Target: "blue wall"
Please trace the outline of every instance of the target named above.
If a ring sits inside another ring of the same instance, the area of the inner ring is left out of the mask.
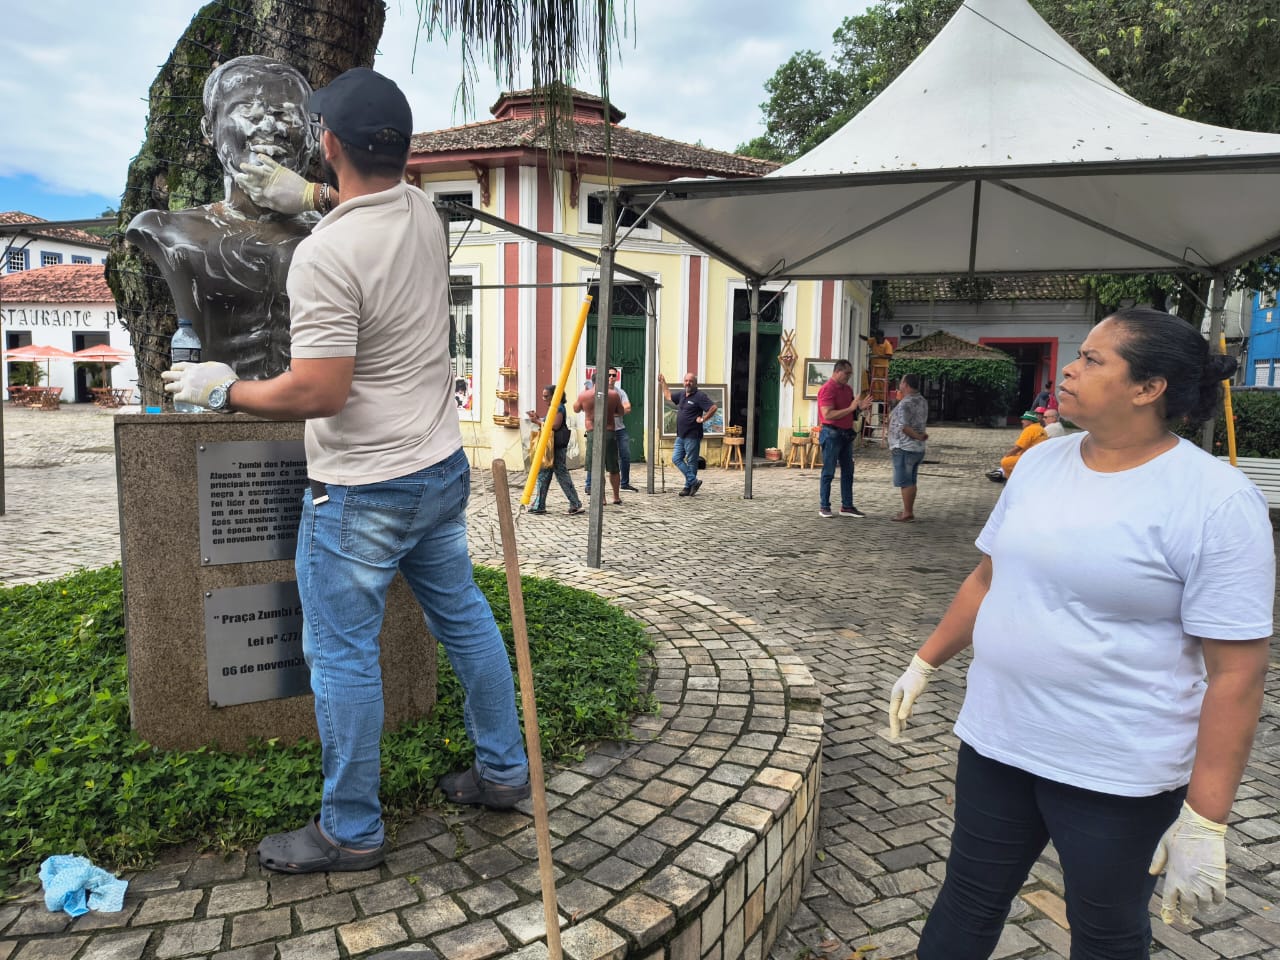
[[[1251,302],[1253,307],[1248,349],[1248,366],[1245,383],[1249,385],[1280,385],[1280,307],[1276,303],[1273,293],[1255,293]]]

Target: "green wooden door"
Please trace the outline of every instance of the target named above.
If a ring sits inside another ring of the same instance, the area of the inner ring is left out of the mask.
[[[755,449],[751,452],[756,456],[763,456],[766,449],[776,445],[779,426],[780,402],[780,365],[777,358],[781,348],[781,325],[760,322],[758,330],[755,376]],[[731,400],[731,413],[726,422],[746,428],[749,381],[750,324],[735,322],[732,346],[732,378],[729,388]]]
[[[624,417],[630,444],[631,463],[644,462],[644,418],[648,381],[645,370],[645,317],[614,316],[610,323],[609,363],[622,371],[622,385],[632,406],[631,413]],[[595,316],[589,316],[587,329],[586,358],[588,367],[594,364],[597,346],[597,324]]]

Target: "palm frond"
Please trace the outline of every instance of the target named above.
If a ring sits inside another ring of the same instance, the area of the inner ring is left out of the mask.
[[[560,166],[561,149],[573,122],[571,89],[578,84],[577,77],[593,75],[605,105],[605,117],[609,115],[608,79],[611,53],[618,48],[620,36],[614,0],[416,0],[420,30],[430,39],[458,40],[463,73],[455,100],[467,114],[475,114],[474,89],[478,59],[489,65],[504,90],[516,89],[522,61],[528,57],[536,106],[546,125],[552,166]],[[626,18],[626,1],[622,0],[622,14]]]

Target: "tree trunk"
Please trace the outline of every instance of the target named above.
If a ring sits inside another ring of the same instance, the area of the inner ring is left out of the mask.
[[[1184,288],[1178,297],[1177,308],[1177,315],[1194,326],[1197,330],[1201,329],[1212,282],[1211,278],[1196,274],[1186,274],[1179,276]],[[1217,343],[1211,343],[1211,348],[1217,350]]]
[[[352,66],[371,66],[386,18],[382,0],[213,0],[196,13],[151,86],[145,140],[130,168],[105,272],[135,352],[143,406],[160,404],[164,396],[160,374],[168,365],[169,341],[177,325],[175,309],[166,284],[152,262],[124,239],[124,231],[135,215],[146,209],[179,210],[216,201],[224,196],[223,170],[201,130],[203,84],[210,71],[222,61],[254,53],[288,62],[302,72],[314,87],[321,87]]]

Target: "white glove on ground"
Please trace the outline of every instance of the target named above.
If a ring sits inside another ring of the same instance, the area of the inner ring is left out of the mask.
[[[173,395],[175,402],[184,402],[207,407],[211,391],[217,386],[239,379],[233,369],[225,363],[212,361],[196,364],[180,362],[161,374],[166,392]]]
[[[1174,923],[1175,916],[1188,925],[1195,911],[1224,901],[1226,884],[1225,825],[1203,818],[1184,801],[1179,816],[1163,835],[1156,848],[1149,870],[1152,875],[1166,874],[1160,915],[1166,924]]]
[[[912,708],[916,700],[926,687],[931,676],[938,669],[914,654],[911,663],[907,669],[893,686],[889,708],[890,734],[895,737],[899,736],[906,720],[911,716]]]
[[[293,215],[316,209],[316,185],[309,182],[296,172],[281,165],[267,155],[255,154],[250,159],[240,165],[241,172],[234,175],[234,180],[248,195],[255,204],[286,214]]]

